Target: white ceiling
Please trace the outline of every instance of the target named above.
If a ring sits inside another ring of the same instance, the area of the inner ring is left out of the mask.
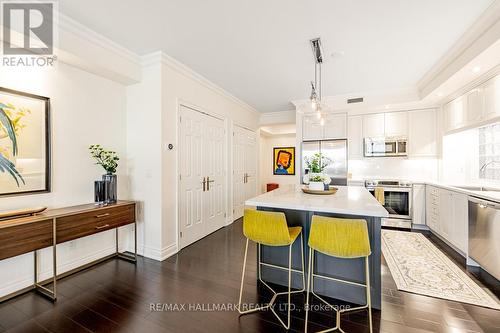
[[[310,90],[309,81],[313,79],[313,59],[309,39],[321,36],[326,60],[323,69],[323,96],[330,96],[357,92],[378,91],[411,88],[474,22],[494,0],[251,0],[150,0],[146,1],[116,0],[59,0],[59,7],[62,12],[107,37],[141,55],[160,50],[175,58],[263,113],[292,109],[291,100],[307,98]],[[344,52],[342,57],[331,57],[332,52]]]

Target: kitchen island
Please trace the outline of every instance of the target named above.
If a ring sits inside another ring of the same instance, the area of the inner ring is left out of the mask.
[[[364,187],[358,186],[338,186],[338,192],[332,195],[315,195],[303,193],[300,186],[289,185],[250,199],[245,202],[245,206],[254,206],[259,210],[284,212],[289,226],[301,226],[303,229],[306,266],[307,268],[309,250],[307,243],[312,215],[317,215],[333,217],[363,219],[367,221],[372,253],[369,258],[371,283],[372,307],[376,309],[381,309],[381,218],[387,217],[388,213]],[[362,258],[356,259],[342,259],[324,255],[317,252],[315,268],[317,273],[335,278],[346,279],[355,282],[364,282],[364,262]],[[363,287],[317,278],[314,283],[316,293],[358,304],[365,304],[365,291]],[[261,246],[261,257],[263,262],[284,267],[288,267],[288,247],[273,247]],[[261,266],[263,280],[276,284],[287,286],[288,280],[286,271],[274,269],[267,266]],[[292,267],[295,271],[292,275],[292,287],[298,289],[302,287],[301,275],[297,272],[301,270],[301,262],[299,242],[295,242],[293,249]]]

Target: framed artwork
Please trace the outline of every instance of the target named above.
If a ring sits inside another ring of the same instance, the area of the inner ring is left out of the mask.
[[[273,175],[295,175],[295,147],[274,147],[273,150]]]
[[[0,196],[50,192],[50,119],[49,115],[50,103],[49,98],[26,93],[0,87]]]

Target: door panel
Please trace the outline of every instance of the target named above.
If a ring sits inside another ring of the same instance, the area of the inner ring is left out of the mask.
[[[224,225],[225,199],[225,194],[223,190],[225,183],[225,163],[225,142],[224,121],[186,107],[181,106],[180,111],[179,152],[180,179],[179,184],[179,215],[180,249],[206,236]],[[204,188],[202,182],[209,178],[211,183]]]
[[[206,210],[207,214],[207,234],[212,232],[218,229],[224,225],[224,208],[225,198],[223,189],[225,182],[224,173],[225,175],[224,164],[225,159],[224,152],[224,124],[222,120],[206,116],[206,120],[205,125],[206,131],[204,139],[205,152],[204,165],[208,166],[204,173],[210,182],[207,186],[205,193],[207,197],[207,202],[208,206]]]
[[[201,167],[202,161],[202,119],[199,113],[187,108],[181,108],[180,135],[180,175],[181,179],[180,183],[179,208],[180,230],[182,236],[180,242],[181,248],[191,243],[204,236],[204,228],[202,216],[202,171]]]
[[[257,138],[255,132],[243,128],[236,125],[234,129],[233,148],[233,221],[243,216],[244,206],[244,201],[256,195],[257,179]]]

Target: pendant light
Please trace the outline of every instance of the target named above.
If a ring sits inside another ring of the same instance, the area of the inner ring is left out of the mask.
[[[310,41],[314,57],[315,64],[314,71],[314,82],[311,81],[311,91],[310,98],[312,111],[316,113],[317,117],[320,121],[320,125],[323,126],[324,125],[324,121],[322,113],[322,100],[321,102],[322,94],[322,84],[321,67],[323,60],[322,54],[321,42],[320,38],[316,38],[311,40]]]

